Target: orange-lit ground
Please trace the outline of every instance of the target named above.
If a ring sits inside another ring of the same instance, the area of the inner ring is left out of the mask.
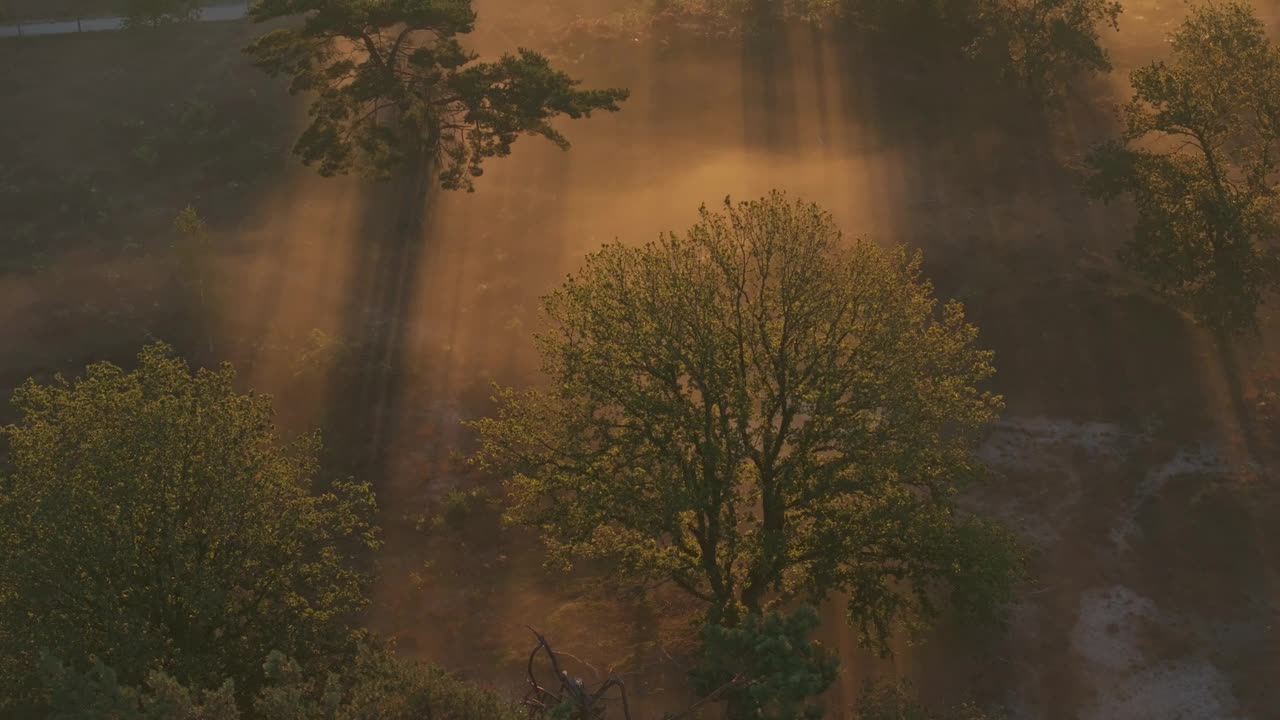
[[[167,273],[163,251],[125,254],[107,242],[57,255],[47,268],[0,275],[0,377],[6,382],[107,357],[123,361],[151,336],[173,340],[199,361],[233,359],[252,388],[278,395],[285,426],[325,425],[351,465],[376,480],[390,535],[369,621],[411,650],[489,682],[516,687],[528,623],[550,631],[563,647],[601,669],[630,655],[647,669],[632,681],[647,710],[677,705],[678,665],[651,643],[662,639],[679,655],[680,608],[615,601],[538,570],[536,548],[525,535],[497,532],[482,510],[469,530],[432,539],[407,529],[401,518],[430,511],[448,489],[476,482],[449,455],[468,441],[456,419],[484,412],[488,381],[537,382],[532,341],[538,299],[602,241],[643,242],[695,220],[697,207],[784,189],[826,205],[848,233],[921,248],[940,295],[963,298],[996,356],[1008,412],[986,448],[995,479],[972,500],[1023,530],[1039,548],[1035,577],[1007,632],[949,628],[883,662],[864,655],[831,607],[823,640],[840,650],[846,671],[829,701],[835,719],[867,676],[908,676],[934,700],[1005,700],[1018,718],[1271,718],[1280,706],[1280,560],[1268,430],[1253,421],[1251,376],[1269,365],[1268,342],[1248,341],[1226,354],[1211,338],[1151,298],[1112,259],[1127,229],[1125,210],[1092,206],[1080,198],[1070,169],[1085,147],[1108,133],[1109,108],[1126,93],[1126,70],[1164,52],[1160,38],[1181,15],[1181,4],[1127,2],[1121,33],[1109,35],[1117,72],[1081,86],[1063,118],[1039,123],[969,67],[912,62],[856,39],[796,29],[761,46],[703,43],[660,49],[639,43],[609,46],[570,68],[590,83],[631,87],[625,111],[566,126],[574,147],[566,154],[536,139],[520,140],[512,158],[491,162],[474,195],[321,178],[284,168],[246,202],[225,200],[211,221],[224,247],[204,306]],[[181,93],[184,73],[203,76],[214,57],[227,78],[243,60],[214,46],[137,59],[142,50],[117,35],[0,46],[0,98],[13,124],[0,131],[0,153],[36,143],[54,167],[113,162],[93,116],[94,103],[110,104],[120,84]],[[574,4],[477,0],[486,52],[551,26]],[[313,330],[349,348],[357,360],[343,363],[305,357]],[[247,28],[175,30],[240,44]],[[192,179],[170,191],[213,203]]]

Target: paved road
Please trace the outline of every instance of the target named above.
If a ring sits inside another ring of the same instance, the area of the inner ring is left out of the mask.
[[[0,38],[9,38],[66,34],[84,32],[122,30],[124,25],[124,17],[108,17],[106,18],[87,18],[78,20],[33,22],[17,24],[0,25]],[[202,9],[199,21],[208,22],[239,20],[247,15],[248,5],[247,1],[209,6]]]

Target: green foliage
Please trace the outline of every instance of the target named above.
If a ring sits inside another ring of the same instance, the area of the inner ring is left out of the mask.
[[[188,205],[174,218],[173,229],[178,235],[178,241],[174,244],[181,264],[188,270],[203,274],[204,269],[201,265],[213,248],[211,236],[207,224],[194,207]]]
[[[103,718],[114,720],[239,720],[240,714],[236,705],[233,682],[228,680],[215,691],[193,692],[163,672],[153,671],[147,675],[145,688],[122,686],[115,672],[95,658],[90,669],[83,674],[74,672],[55,660],[47,657],[42,660],[42,675],[50,696],[47,720],[99,720]]]
[[[209,282],[209,274],[208,261],[213,248],[212,238],[207,225],[193,206],[186,206],[175,218],[173,227],[178,236],[174,249],[179,275],[188,280],[195,289],[201,306],[203,306]]]
[[[476,62],[477,55],[464,49],[457,37],[473,31],[475,16],[469,0],[261,0],[251,12],[258,22],[304,14],[301,24],[268,32],[247,48],[257,64],[270,73],[292,77],[291,92],[313,93],[309,124],[294,148],[306,164],[318,164],[321,175],[345,174],[355,166],[376,177],[388,177],[396,167],[424,155],[442,165],[440,180],[444,188],[472,190],[486,158],[506,156],[520,134],[539,135],[566,149],[570,143],[550,122],[557,117],[588,118],[594,110],[616,111],[629,92],[621,89],[580,90],[577,81],[552,68],[544,56],[525,48],[491,62]]]
[[[202,5],[201,0],[127,0],[124,22],[125,28],[149,27],[153,28],[175,23],[192,21],[199,18]]]
[[[472,512],[473,504],[479,499],[476,491],[466,491],[459,488],[453,488],[446,494],[443,513],[444,521],[456,528],[464,524]]]
[[[1009,84],[1050,107],[1060,107],[1071,81],[1082,75],[1110,72],[1111,64],[1101,41],[1100,29],[1107,26],[1116,31],[1122,8],[1117,0],[924,0],[912,3],[906,0],[865,0],[847,4],[857,15],[898,35],[913,36],[929,50],[959,48],[970,58],[982,62],[998,71]]]
[[[669,17],[717,17],[729,19],[746,19],[745,29],[749,31],[762,28],[752,21],[785,20],[795,18],[818,22],[840,13],[845,4],[842,0],[654,0],[652,9],[657,15],[665,14]]]
[[[161,672],[150,673],[144,687],[122,686],[114,672],[97,660],[90,671],[80,675],[55,662],[46,662],[44,676],[53,701],[49,720],[174,720],[230,720],[249,719],[276,720],[517,720],[516,707],[488,690],[460,680],[435,667],[400,659],[385,650],[364,646],[352,665],[339,672],[311,674],[280,652],[271,652],[261,669],[265,682],[248,711],[242,713],[236,706],[232,680],[227,680],[215,691],[196,691]]]
[[[194,208],[188,204],[174,219],[174,229],[181,235],[183,239],[202,250],[209,244],[209,235],[207,225]]]
[[[360,358],[358,344],[339,336],[332,335],[317,328],[312,328],[302,342],[301,347],[295,346],[288,349],[295,357],[291,365],[293,377],[317,380],[342,374],[348,375],[354,372],[355,365]]]
[[[161,344],[143,350],[137,371],[127,372],[108,363],[92,364],[82,380],[24,384],[13,397],[23,419],[2,431],[10,447],[10,472],[0,484],[0,698],[23,700],[42,651],[72,663],[94,656],[120,672],[123,684],[139,684],[152,669],[206,688],[230,676],[245,693],[254,691],[260,678],[254,660],[279,647],[308,664],[339,660],[352,650],[353,633],[348,623],[363,606],[365,577],[352,567],[357,554],[377,543],[370,521],[374,504],[369,485],[343,481],[316,495],[311,490],[318,441],[312,436],[281,446],[272,430],[270,398],[236,393],[231,367],[193,373]]]
[[[913,45],[933,53],[959,53],[993,67],[1012,85],[1051,107],[1060,107],[1070,83],[1080,75],[1110,72],[1111,65],[1099,31],[1106,26],[1116,31],[1122,8],[1117,0],[650,0],[604,18],[579,23],[569,42],[580,42],[582,31],[590,29],[600,36],[640,37],[652,34],[663,37],[673,32],[691,32],[717,37],[739,33],[767,32],[790,20],[798,19],[819,25],[852,23],[877,30],[892,37],[896,49]]]
[[[437,720],[516,720],[523,715],[514,705],[486,688],[470,683],[461,681],[438,667],[397,659],[385,653],[368,651],[361,656],[351,682],[352,687],[343,706],[337,716],[337,720],[417,720],[422,717]]]
[[[971,703],[963,704],[944,714],[932,713],[916,700],[909,684],[905,683],[869,685],[862,692],[853,710],[853,717],[857,720],[1000,720],[1004,716],[990,714]]]
[[[970,56],[994,62],[1012,83],[1051,104],[1059,104],[1070,80],[1080,75],[1110,72],[1111,64],[1101,44],[1099,26],[1106,26],[1118,31],[1118,18],[1122,11],[1120,3],[1113,0],[976,0],[971,11],[974,37],[965,50]]]
[[[952,499],[957,489],[982,470],[972,453],[978,435],[999,408],[1001,399],[977,388],[992,374],[991,353],[975,348],[976,334],[957,303],[939,309],[919,271],[919,257],[866,242],[843,243],[829,213],[776,193],[718,214],[708,210],[684,236],[671,234],[643,247],[605,246],[543,304],[553,326],[538,338],[551,389],[544,391],[499,390],[497,416],[474,423],[483,443],[474,461],[510,478],[510,521],[540,527],[554,563],[580,556],[604,559],[632,580],[669,581],[708,604],[712,620],[730,626],[743,611],[758,613],[795,596],[819,599],[835,589],[849,592],[849,616],[881,647],[893,620],[933,614],[932,590],[945,585],[973,608],[994,608],[1006,601],[1021,557],[1007,532],[958,510]]]
[[[748,615],[738,627],[730,628],[712,624],[705,626],[701,664],[692,674],[696,691],[703,697],[724,688],[718,697],[725,700],[732,720],[797,720],[821,718],[821,709],[805,705],[807,700],[824,692],[836,679],[839,661],[808,640],[809,634],[819,626],[818,613],[807,605],[791,615],[772,613],[765,615]]]
[[[1280,132],[1280,56],[1250,6],[1238,1],[1195,8],[1171,39],[1171,57],[1136,70],[1130,77],[1136,94],[1123,109],[1124,131],[1120,139],[1096,147],[1089,157],[1088,193],[1108,201],[1123,195],[1133,198],[1138,220],[1122,257],[1160,292],[1187,306],[1205,323],[1231,331],[1252,325],[1264,293],[1280,280],[1280,260],[1273,241],[1278,229],[1275,184],[1276,143]]]

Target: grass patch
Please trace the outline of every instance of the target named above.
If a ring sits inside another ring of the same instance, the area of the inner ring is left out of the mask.
[[[80,18],[109,17],[122,15],[126,6],[125,0],[0,0],[0,22],[18,22],[46,20],[66,20]]]
[[[10,239],[0,253],[0,273],[41,270],[67,252],[90,249],[106,257],[148,252],[169,241],[171,220],[182,208],[193,204],[212,224],[240,214],[256,190],[288,167],[294,112],[285,90],[249,64],[241,49],[259,29],[240,22],[181,27],[143,37],[122,33],[98,33],[33,39],[0,45],[0,81],[5,83],[9,113],[0,130],[0,235]]]

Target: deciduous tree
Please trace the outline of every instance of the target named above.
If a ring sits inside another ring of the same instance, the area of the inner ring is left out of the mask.
[[[500,390],[496,416],[475,423],[483,443],[475,461],[510,479],[510,520],[541,528],[553,560],[601,557],[634,580],[669,581],[707,603],[712,621],[731,626],[745,613],[764,613],[790,597],[817,599],[837,590],[849,593],[848,613],[872,641],[883,641],[894,619],[927,617],[940,585],[973,608],[1006,600],[1019,558],[1006,532],[955,507],[955,491],[981,472],[972,451],[980,430],[993,418],[1001,400],[980,387],[992,374],[991,354],[976,347],[976,331],[955,302],[940,308],[919,273],[919,257],[863,241],[844,243],[829,213],[776,193],[716,214],[703,207],[700,221],[683,235],[669,234],[644,247],[605,246],[543,304],[552,326],[538,338],[550,387],[543,390]]]
[[[283,445],[273,431],[269,398],[236,392],[232,369],[192,371],[157,344],[140,353],[138,369],[128,372],[107,363],[91,365],[83,379],[40,384],[30,381],[14,394],[22,419],[2,431],[10,447],[10,471],[0,483],[0,697],[20,701],[31,687],[41,651],[78,666],[93,656],[120,673],[122,683],[135,686],[153,669],[199,687],[213,688],[230,676],[244,692],[253,692],[264,656],[278,649],[306,664],[345,658],[354,646],[350,623],[364,604],[364,576],[354,568],[355,554],[377,541],[369,523],[374,503],[368,485],[339,481],[323,492],[314,492],[317,440],[311,436]]]
[[[1138,211],[1133,236],[1121,256],[1160,292],[1187,306],[1203,321],[1223,329],[1238,329],[1251,325],[1266,290],[1275,286],[1280,276],[1280,259],[1277,255],[1276,155],[1280,129],[1280,56],[1249,4],[1226,2],[1192,8],[1190,16],[1171,38],[1171,57],[1136,70],[1131,76],[1135,96],[1122,110],[1124,129],[1121,138],[1096,147],[1089,157],[1088,193],[1107,202],[1123,195],[1132,198]]]
[[[1118,29],[1118,18],[1122,11],[1120,3],[1113,0],[975,0],[970,11],[974,38],[965,49],[972,57],[992,61],[1001,68],[1009,81],[1052,105],[1060,104],[1071,81],[1082,75],[1110,72],[1111,64],[1101,41],[1100,28]]]
[[[175,217],[173,228],[177,236],[174,243],[175,273],[183,285],[194,290],[194,298],[197,310],[202,317],[209,312],[208,296],[211,290],[211,263],[214,257],[215,248],[211,233],[205,221],[193,207],[188,205]]]
[[[748,33],[777,30],[780,23],[798,18],[820,25],[832,21],[871,28],[892,36],[894,48],[913,44],[946,55],[962,54],[987,64],[1018,89],[1054,108],[1060,106],[1071,83],[1081,76],[1109,72],[1112,66],[1101,39],[1104,28],[1117,29],[1122,7],[1116,0],[663,0],[652,4],[654,12],[650,16],[633,11],[614,16],[613,22],[583,23],[580,27],[610,28],[615,32],[625,29],[628,37],[662,29],[667,32],[694,28],[718,36],[735,30]]]
[[[310,122],[294,148],[305,164],[316,164],[322,176],[344,173],[356,167],[376,177],[388,177],[393,170],[423,154],[439,164],[441,184],[446,188],[472,190],[486,158],[507,156],[520,134],[541,135],[567,150],[569,140],[551,124],[556,117],[582,118],[597,110],[616,111],[629,92],[619,89],[582,90],[578,81],[553,68],[541,54],[524,48],[490,62],[477,62],[479,56],[465,49],[458,39],[473,30],[476,17],[469,0],[260,0],[251,11],[257,22],[302,15],[296,24],[266,33],[247,49],[258,65],[269,72],[291,77],[291,93],[311,93]]]

